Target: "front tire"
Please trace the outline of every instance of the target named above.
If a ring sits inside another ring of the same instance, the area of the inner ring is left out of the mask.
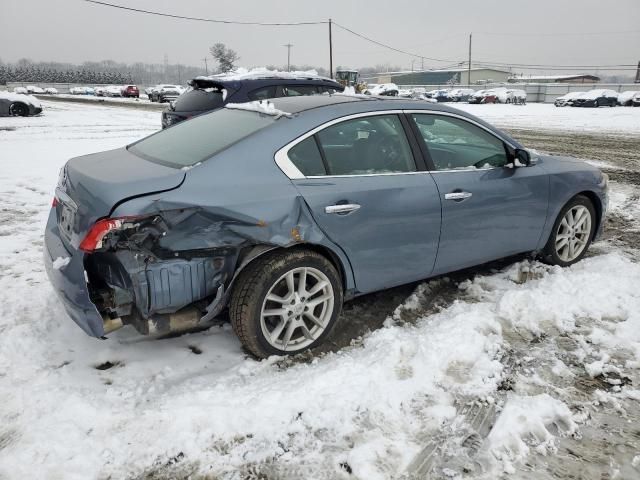
[[[595,233],[596,227],[596,213],[592,201],[583,195],[578,195],[566,204],[560,212],[555,222],[549,239],[544,250],[544,260],[548,263],[565,267],[569,266],[581,260],[587,252]]]
[[[229,311],[233,328],[244,347],[258,358],[265,358],[271,355],[285,355],[299,353],[322,343],[335,324],[342,307],[343,295],[340,278],[333,264],[323,256],[313,251],[298,249],[268,253],[251,263],[239,276],[231,298]]]
[[[10,116],[20,116],[25,117],[29,115],[29,109],[26,104],[21,103],[17,102],[12,104],[11,104],[9,108],[9,112]]]

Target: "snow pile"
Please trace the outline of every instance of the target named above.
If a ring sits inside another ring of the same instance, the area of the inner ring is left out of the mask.
[[[554,439],[558,432],[564,435],[575,433],[577,426],[568,407],[562,402],[553,398],[547,394],[526,397],[517,395],[513,395],[509,397],[498,419],[488,437],[489,448],[495,457],[502,462],[503,468],[506,473],[515,473],[513,462],[522,461],[530,452],[532,448],[538,453],[544,455],[555,452]]]
[[[292,114],[275,108],[275,106],[270,100],[260,100],[244,103],[229,103],[225,105],[225,108],[257,112],[263,114],[274,116],[278,119],[282,117],[292,118]]]
[[[271,70],[265,67],[258,67],[250,69],[240,67],[231,72],[218,74],[207,76],[196,77],[196,79],[211,79],[229,81],[238,81],[250,79],[270,78],[289,79],[320,79],[331,80],[326,77],[319,76],[316,70],[300,71],[287,71]]]
[[[42,107],[38,99],[30,95],[23,94],[19,93],[12,93],[4,91],[0,91],[0,99],[9,101],[14,102],[19,102],[29,104],[37,108]]]

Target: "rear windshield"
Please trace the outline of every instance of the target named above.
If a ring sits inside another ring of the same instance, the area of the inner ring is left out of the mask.
[[[210,111],[221,107],[224,103],[223,93],[220,91],[211,89],[207,90],[193,89],[184,93],[177,98],[173,105],[173,109],[178,112]]]
[[[163,130],[128,147],[129,151],[148,160],[178,168],[191,166],[207,159],[242,139],[274,123],[276,117],[251,111],[238,110],[225,108],[181,122],[170,128]]]

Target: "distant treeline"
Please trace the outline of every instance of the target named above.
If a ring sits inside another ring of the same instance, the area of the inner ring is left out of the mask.
[[[185,84],[194,77],[201,75],[218,73],[218,69],[209,64],[208,69],[178,64],[154,64],[139,62],[128,64],[108,60],[97,62],[85,62],[78,64],[55,62],[35,62],[28,59],[21,59],[14,63],[3,63],[0,59],[0,86],[10,82],[56,83],[113,84],[122,84],[129,83],[143,85],[152,85],[164,83],[173,84]],[[315,70],[321,75],[329,77],[329,73],[327,69],[310,65],[291,65],[291,70],[298,70],[302,71]],[[394,70],[400,68],[387,65],[378,65],[374,67],[368,67],[360,68],[360,73],[364,75],[375,72]],[[286,66],[266,65],[271,70],[286,70]]]

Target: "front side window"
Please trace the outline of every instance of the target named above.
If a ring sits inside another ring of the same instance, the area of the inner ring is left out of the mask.
[[[328,127],[316,134],[319,146],[324,157],[328,175],[348,175],[411,172],[416,170],[414,159],[402,125],[397,115],[380,115],[351,119]]]
[[[504,167],[509,161],[504,143],[499,139],[485,130],[469,122],[458,118],[429,114],[411,114],[425,143],[436,170],[448,170]]]
[[[250,111],[223,108],[208,114],[198,116],[145,138],[129,146],[129,151],[145,159],[177,168],[194,165],[209,158],[240,140],[278,121],[272,116]]]

